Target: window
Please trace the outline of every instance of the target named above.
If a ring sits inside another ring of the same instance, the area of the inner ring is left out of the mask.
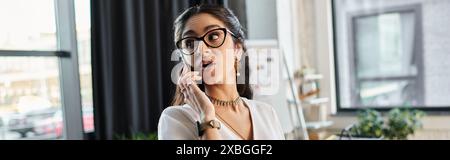
[[[0,134],[0,139],[19,139],[32,137],[34,139],[62,138],[62,126],[61,115],[56,113],[61,111],[61,106],[60,77],[58,70],[58,59],[54,57],[0,57],[0,98],[0,116],[3,123],[3,133]]]
[[[450,93],[450,70],[444,69],[450,65],[442,60],[450,58],[450,47],[443,42],[449,42],[450,29],[446,26],[450,25],[450,21],[442,18],[450,16],[450,12],[446,11],[445,7],[450,7],[450,3],[445,0],[439,0],[431,2],[426,0],[401,0],[397,1],[381,0],[376,1],[368,0],[355,1],[351,0],[333,0],[335,41],[335,56],[337,80],[338,110],[348,110],[366,108],[388,109],[395,107],[409,107],[430,110],[450,108],[450,99],[446,98]]]
[[[94,132],[93,103],[92,79],[91,56],[91,33],[90,4],[90,0],[76,0],[75,3],[76,28],[77,38],[79,71],[80,75],[80,81],[83,119],[83,127],[85,132]]]
[[[57,49],[55,13],[55,8],[53,0],[39,0],[35,1],[25,0],[0,0],[0,20],[2,25],[0,25],[0,48],[3,50],[55,50]]]
[[[73,0],[0,0],[0,46],[0,139],[83,139],[82,121],[84,120],[85,130],[92,131],[93,126],[91,121],[92,117],[85,118],[92,109],[92,105],[90,95],[92,95],[91,83],[89,79],[91,73],[90,68],[89,51],[85,48],[90,48],[89,37],[83,35],[91,33],[82,29],[90,28],[90,24],[76,25],[81,30],[75,31],[75,9]],[[79,0],[76,4],[86,5],[85,0]],[[81,104],[87,108],[81,115]],[[86,16],[82,16],[79,21],[86,21]],[[78,57],[82,62],[78,68]],[[77,35],[81,37],[76,44]],[[81,85],[83,94],[79,93]],[[83,49],[78,52],[78,47]]]

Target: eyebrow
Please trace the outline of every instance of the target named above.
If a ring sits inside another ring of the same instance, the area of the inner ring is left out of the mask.
[[[206,27],[202,30],[205,32],[206,32],[213,28],[221,28],[221,26],[217,25],[210,25]],[[196,34],[193,30],[189,30],[185,32],[182,34],[182,37],[185,37],[187,35],[196,35]]]

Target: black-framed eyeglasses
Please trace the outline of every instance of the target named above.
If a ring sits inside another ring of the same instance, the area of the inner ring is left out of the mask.
[[[217,48],[221,47],[224,43],[226,39],[227,33],[228,32],[235,38],[237,38],[232,32],[225,28],[217,28],[219,29],[214,29],[209,31],[204,35],[201,37],[187,37],[180,40],[175,43],[177,47],[181,52],[182,53],[186,55],[193,55],[198,46],[199,42],[199,41],[203,41],[208,47],[213,48]]]

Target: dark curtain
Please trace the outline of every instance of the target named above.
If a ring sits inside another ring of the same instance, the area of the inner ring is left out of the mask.
[[[185,0],[92,0],[92,53],[95,117],[95,138],[100,139],[114,139],[119,136],[129,136],[135,133],[148,133],[156,131],[158,118],[163,109],[169,104],[174,86],[170,78],[171,69],[175,64],[169,60],[173,47],[173,19],[190,4]]]
[[[226,7],[227,7],[228,3],[228,0],[189,0],[189,5],[192,6],[198,5],[201,4],[211,4],[222,5]],[[235,0],[230,0],[233,1],[237,1]],[[239,1],[243,1],[245,0],[241,0]]]
[[[213,4],[222,5],[229,8],[233,11],[240,21],[241,23],[244,27],[245,28],[247,27],[246,4],[246,0],[189,0],[189,5],[192,6],[198,5],[201,4]]]
[[[156,132],[159,118],[163,109],[169,105],[176,85],[172,83],[170,74],[176,63],[171,61],[171,53],[174,48],[173,39],[173,21],[182,11],[190,6],[204,3],[225,5],[227,0],[110,0],[91,0],[92,16],[92,62],[94,95],[95,139],[115,139],[123,136],[128,137],[137,133],[149,133]]]

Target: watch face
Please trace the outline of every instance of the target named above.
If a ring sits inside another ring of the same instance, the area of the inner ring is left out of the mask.
[[[215,120],[211,120],[210,123],[209,123],[212,128],[216,128],[220,129],[221,128],[220,124],[221,123]]]

